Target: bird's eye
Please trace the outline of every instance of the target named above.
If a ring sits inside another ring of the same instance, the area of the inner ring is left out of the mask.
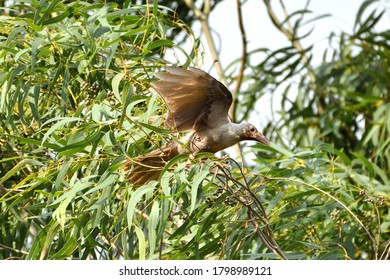
[[[252,126],[251,126],[249,130],[251,133],[255,133],[256,132],[256,128]]]

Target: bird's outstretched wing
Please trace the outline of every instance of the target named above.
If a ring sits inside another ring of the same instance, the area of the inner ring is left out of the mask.
[[[228,111],[232,103],[232,95],[226,87],[207,73],[196,68],[190,68],[187,70],[180,68],[166,66],[166,72],[157,73],[156,76],[159,80],[152,83],[153,88],[162,96],[168,108],[169,113],[164,126],[169,129],[174,129],[179,132],[218,127],[227,122],[229,122]]]

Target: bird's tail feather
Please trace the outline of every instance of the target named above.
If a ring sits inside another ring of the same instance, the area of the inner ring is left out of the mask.
[[[177,145],[167,145],[167,146],[154,150],[145,155],[140,156],[132,161],[125,164],[125,171],[129,172],[128,179],[130,183],[134,184],[135,187],[139,187],[143,185],[152,180],[155,180],[159,178],[161,172],[169,161],[178,154]]]

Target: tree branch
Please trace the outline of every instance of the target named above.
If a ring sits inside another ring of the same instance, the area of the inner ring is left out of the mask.
[[[247,43],[246,34],[243,22],[242,12],[241,5],[241,1],[237,0],[237,10],[239,27],[241,35],[242,49],[241,59],[239,72],[237,77],[236,86],[234,91],[233,96],[236,97],[238,94],[240,90],[246,65],[247,57]],[[236,116],[237,98],[236,99],[235,97],[233,103],[230,109],[230,114],[234,122],[236,120]]]
[[[224,73],[219,59],[219,55],[214,41],[211,33],[211,29],[208,22],[209,14],[211,10],[210,0],[205,0],[203,10],[198,9],[194,4],[194,0],[183,0],[186,4],[194,13],[194,14],[201,23],[201,27],[206,39],[211,55],[215,62],[215,67],[220,80],[223,84],[227,85]]]
[[[222,172],[226,180],[222,180],[217,174],[216,178],[220,180],[225,186],[225,191],[227,192],[242,205],[247,209],[248,216],[248,220],[252,225],[257,235],[261,240],[266,247],[270,250],[277,256],[282,259],[288,259],[284,253],[279,246],[273,237],[273,233],[269,223],[265,209],[255,193],[251,190],[251,186],[247,181],[244,173],[242,169],[238,163],[234,159],[230,158],[227,159],[235,163],[240,171],[242,177],[244,182],[242,183],[235,179],[230,172],[230,170],[225,168],[222,164],[217,164],[217,166]],[[230,181],[239,188],[236,189],[229,186],[228,181]],[[248,203],[248,200],[242,197],[250,197],[254,203]],[[262,225],[258,222],[261,221]],[[245,190],[246,192],[242,191]]]

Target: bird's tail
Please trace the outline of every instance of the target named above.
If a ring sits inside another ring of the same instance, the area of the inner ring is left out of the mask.
[[[124,167],[126,173],[128,173],[128,179],[130,183],[134,184],[135,187],[139,187],[145,184],[151,180],[157,180],[161,172],[169,161],[178,154],[178,150],[177,145],[167,145],[167,146],[154,150],[145,155],[140,156],[131,161],[127,162]]]

